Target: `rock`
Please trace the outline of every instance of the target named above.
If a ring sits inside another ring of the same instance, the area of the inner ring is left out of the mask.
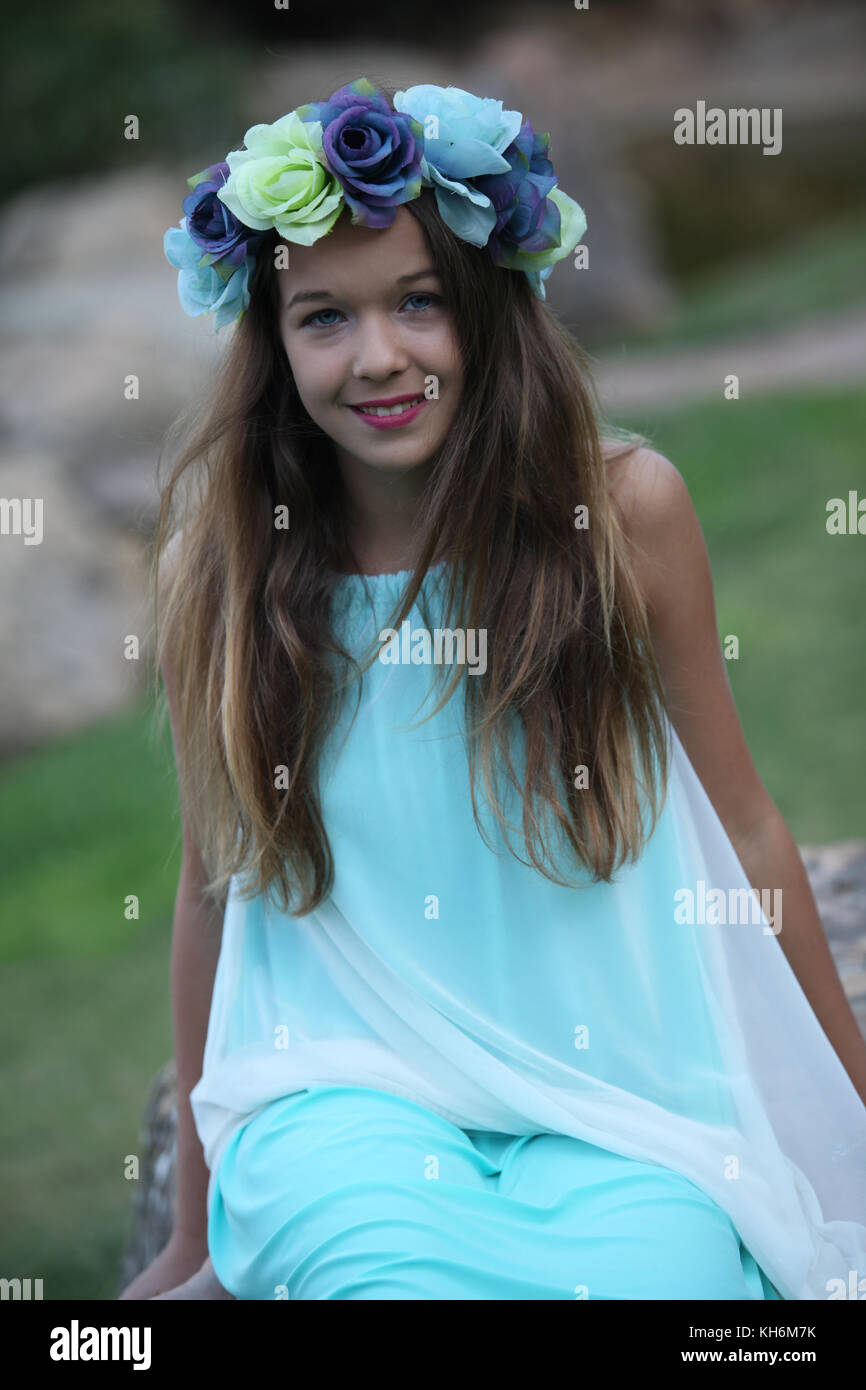
[[[861,1030],[866,1038],[866,840],[853,840],[825,846],[800,848],[837,968]],[[153,1081],[143,1123],[141,1179],[133,1199],[133,1228],[123,1259],[118,1293],[162,1250],[170,1235],[175,1207],[176,1107],[176,1084],[174,1063],[170,1060]]]
[[[149,619],[144,549],[127,533],[110,525],[62,466],[56,454],[34,449],[13,453],[0,446],[0,477],[4,496],[42,500],[41,544],[27,544],[25,534],[7,536],[0,548],[0,591],[7,599],[0,606],[0,667],[5,675],[0,687],[0,756],[8,756],[40,743],[48,735],[70,732],[88,721],[109,717],[140,692],[145,672],[144,651]],[[140,659],[126,659],[125,640],[130,634],[139,637]]]
[[[0,548],[0,668],[4,673],[0,706],[0,757],[20,752],[119,712],[141,691],[145,669],[145,645],[151,617],[147,575],[147,539],[152,533],[158,501],[156,466],[164,428],[214,361],[217,344],[212,325],[185,317],[177,302],[177,272],[163,259],[162,231],[177,220],[187,172],[139,168],[86,180],[41,186],[6,204],[0,217],[0,495],[8,499],[42,499],[43,540],[25,545],[23,535],[8,535]],[[129,633],[139,636],[140,659],[126,660],[122,642]],[[125,398],[126,377],[138,378],[138,399]]]
[[[170,1236],[176,1207],[176,1127],[177,1123],[175,1062],[171,1060],[158,1073],[152,1085],[142,1125],[140,1177],[133,1191],[133,1221],[131,1235],[123,1256],[118,1294],[160,1253]]]
[[[866,841],[854,839],[821,847],[803,846],[800,850],[826,932],[831,951],[849,1001],[862,1032],[866,1037]]]

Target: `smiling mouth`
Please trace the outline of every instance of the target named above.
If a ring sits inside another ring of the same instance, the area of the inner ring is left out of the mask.
[[[426,399],[422,394],[410,400],[386,407],[371,407],[351,406],[351,408],[361,414],[385,417],[402,414],[413,409]]]

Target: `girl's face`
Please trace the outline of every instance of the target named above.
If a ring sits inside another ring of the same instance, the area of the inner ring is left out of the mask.
[[[463,375],[454,324],[420,224],[404,207],[398,207],[393,224],[385,230],[352,225],[347,216],[310,248],[291,244],[288,249],[289,268],[277,271],[280,290],[280,333],[301,400],[312,419],[332,440],[341,463],[361,463],[382,471],[408,470],[429,460],[444,440],[461,398]],[[422,407],[389,417],[361,414],[358,405],[421,397]],[[423,396],[430,377],[436,377],[438,396]]]

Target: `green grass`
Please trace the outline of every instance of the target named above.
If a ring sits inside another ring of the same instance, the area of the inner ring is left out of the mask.
[[[714,342],[720,338],[774,332],[818,316],[866,306],[866,258],[862,252],[866,233],[866,205],[854,212],[791,239],[785,246],[731,263],[686,285],[681,303],[654,329],[627,334],[607,335],[592,342],[593,352],[627,344],[633,347],[662,348]]]
[[[0,1114],[3,1118],[0,1169],[0,1225],[4,1270],[43,1279],[45,1298],[115,1298],[120,1255],[131,1219],[131,1183],[123,1176],[125,1155],[140,1153],[139,1128],[150,1081],[172,1054],[169,975],[171,920],[180,867],[179,817],[169,733],[155,741],[146,698],[121,716],[6,765],[0,778],[5,868],[0,885],[3,972],[0,993]],[[139,896],[140,918],[126,919],[123,902],[129,893]]]
[[[0,773],[0,808],[8,867],[0,880],[4,967],[0,983],[0,1115],[4,1116],[0,1165],[0,1215],[5,1273],[44,1278],[46,1297],[112,1298],[131,1211],[131,1187],[122,1175],[125,1156],[139,1151],[138,1132],[150,1081],[172,1052],[169,985],[170,922],[180,863],[177,803],[169,746],[150,742],[146,700],[120,717],[6,766]],[[698,406],[622,421],[647,432],[685,476],[707,537],[716,586],[719,632],[739,635],[740,659],[728,666],[742,724],[756,767],[800,844],[866,835],[866,802],[862,787],[866,637],[863,603],[866,537],[826,535],[825,501],[852,488],[866,495],[866,403],[861,393],[801,394],[795,396]],[[141,900],[140,920],[126,920],[122,902],[132,892]]]
[[[866,802],[861,775],[866,736],[863,693],[866,688],[866,535],[828,535],[826,503],[854,489],[866,498],[866,397],[859,391],[768,398],[750,402],[705,403],[675,411],[632,417],[626,423],[650,435],[656,447],[676,464],[686,481],[704,530],[713,570],[719,634],[739,636],[739,659],[728,661],[728,670],[741,721],[757,770],[799,843],[824,842],[866,834]]]
[[[4,1273],[44,1279],[44,1298],[109,1299],[116,1297],[121,1253],[131,1225],[132,1182],[123,1176],[127,1155],[141,1155],[140,1127],[150,1082],[172,1053],[169,976],[170,926],[167,918],[121,949],[108,949],[103,957],[41,959],[4,963],[0,993],[0,1112],[3,1116],[0,1170],[0,1224]],[[94,880],[89,889],[98,897],[100,884]]]
[[[145,699],[121,717],[10,763],[3,769],[0,797],[7,811],[3,845],[12,868],[1,887],[4,929],[0,955],[4,960],[104,955],[145,935],[171,911],[180,863],[180,829],[170,736],[166,728],[159,743],[153,738]],[[139,920],[126,917],[126,898],[131,895],[139,897]]]

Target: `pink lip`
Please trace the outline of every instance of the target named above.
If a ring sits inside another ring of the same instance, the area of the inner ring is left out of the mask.
[[[373,427],[381,429],[389,429],[403,426],[414,420],[427,403],[427,399],[422,399],[416,406],[398,415],[378,417],[379,416],[364,414],[357,406],[351,406],[357,417]],[[399,400],[387,402],[379,402],[376,404],[398,404]],[[399,398],[401,400],[411,400],[412,396]]]

